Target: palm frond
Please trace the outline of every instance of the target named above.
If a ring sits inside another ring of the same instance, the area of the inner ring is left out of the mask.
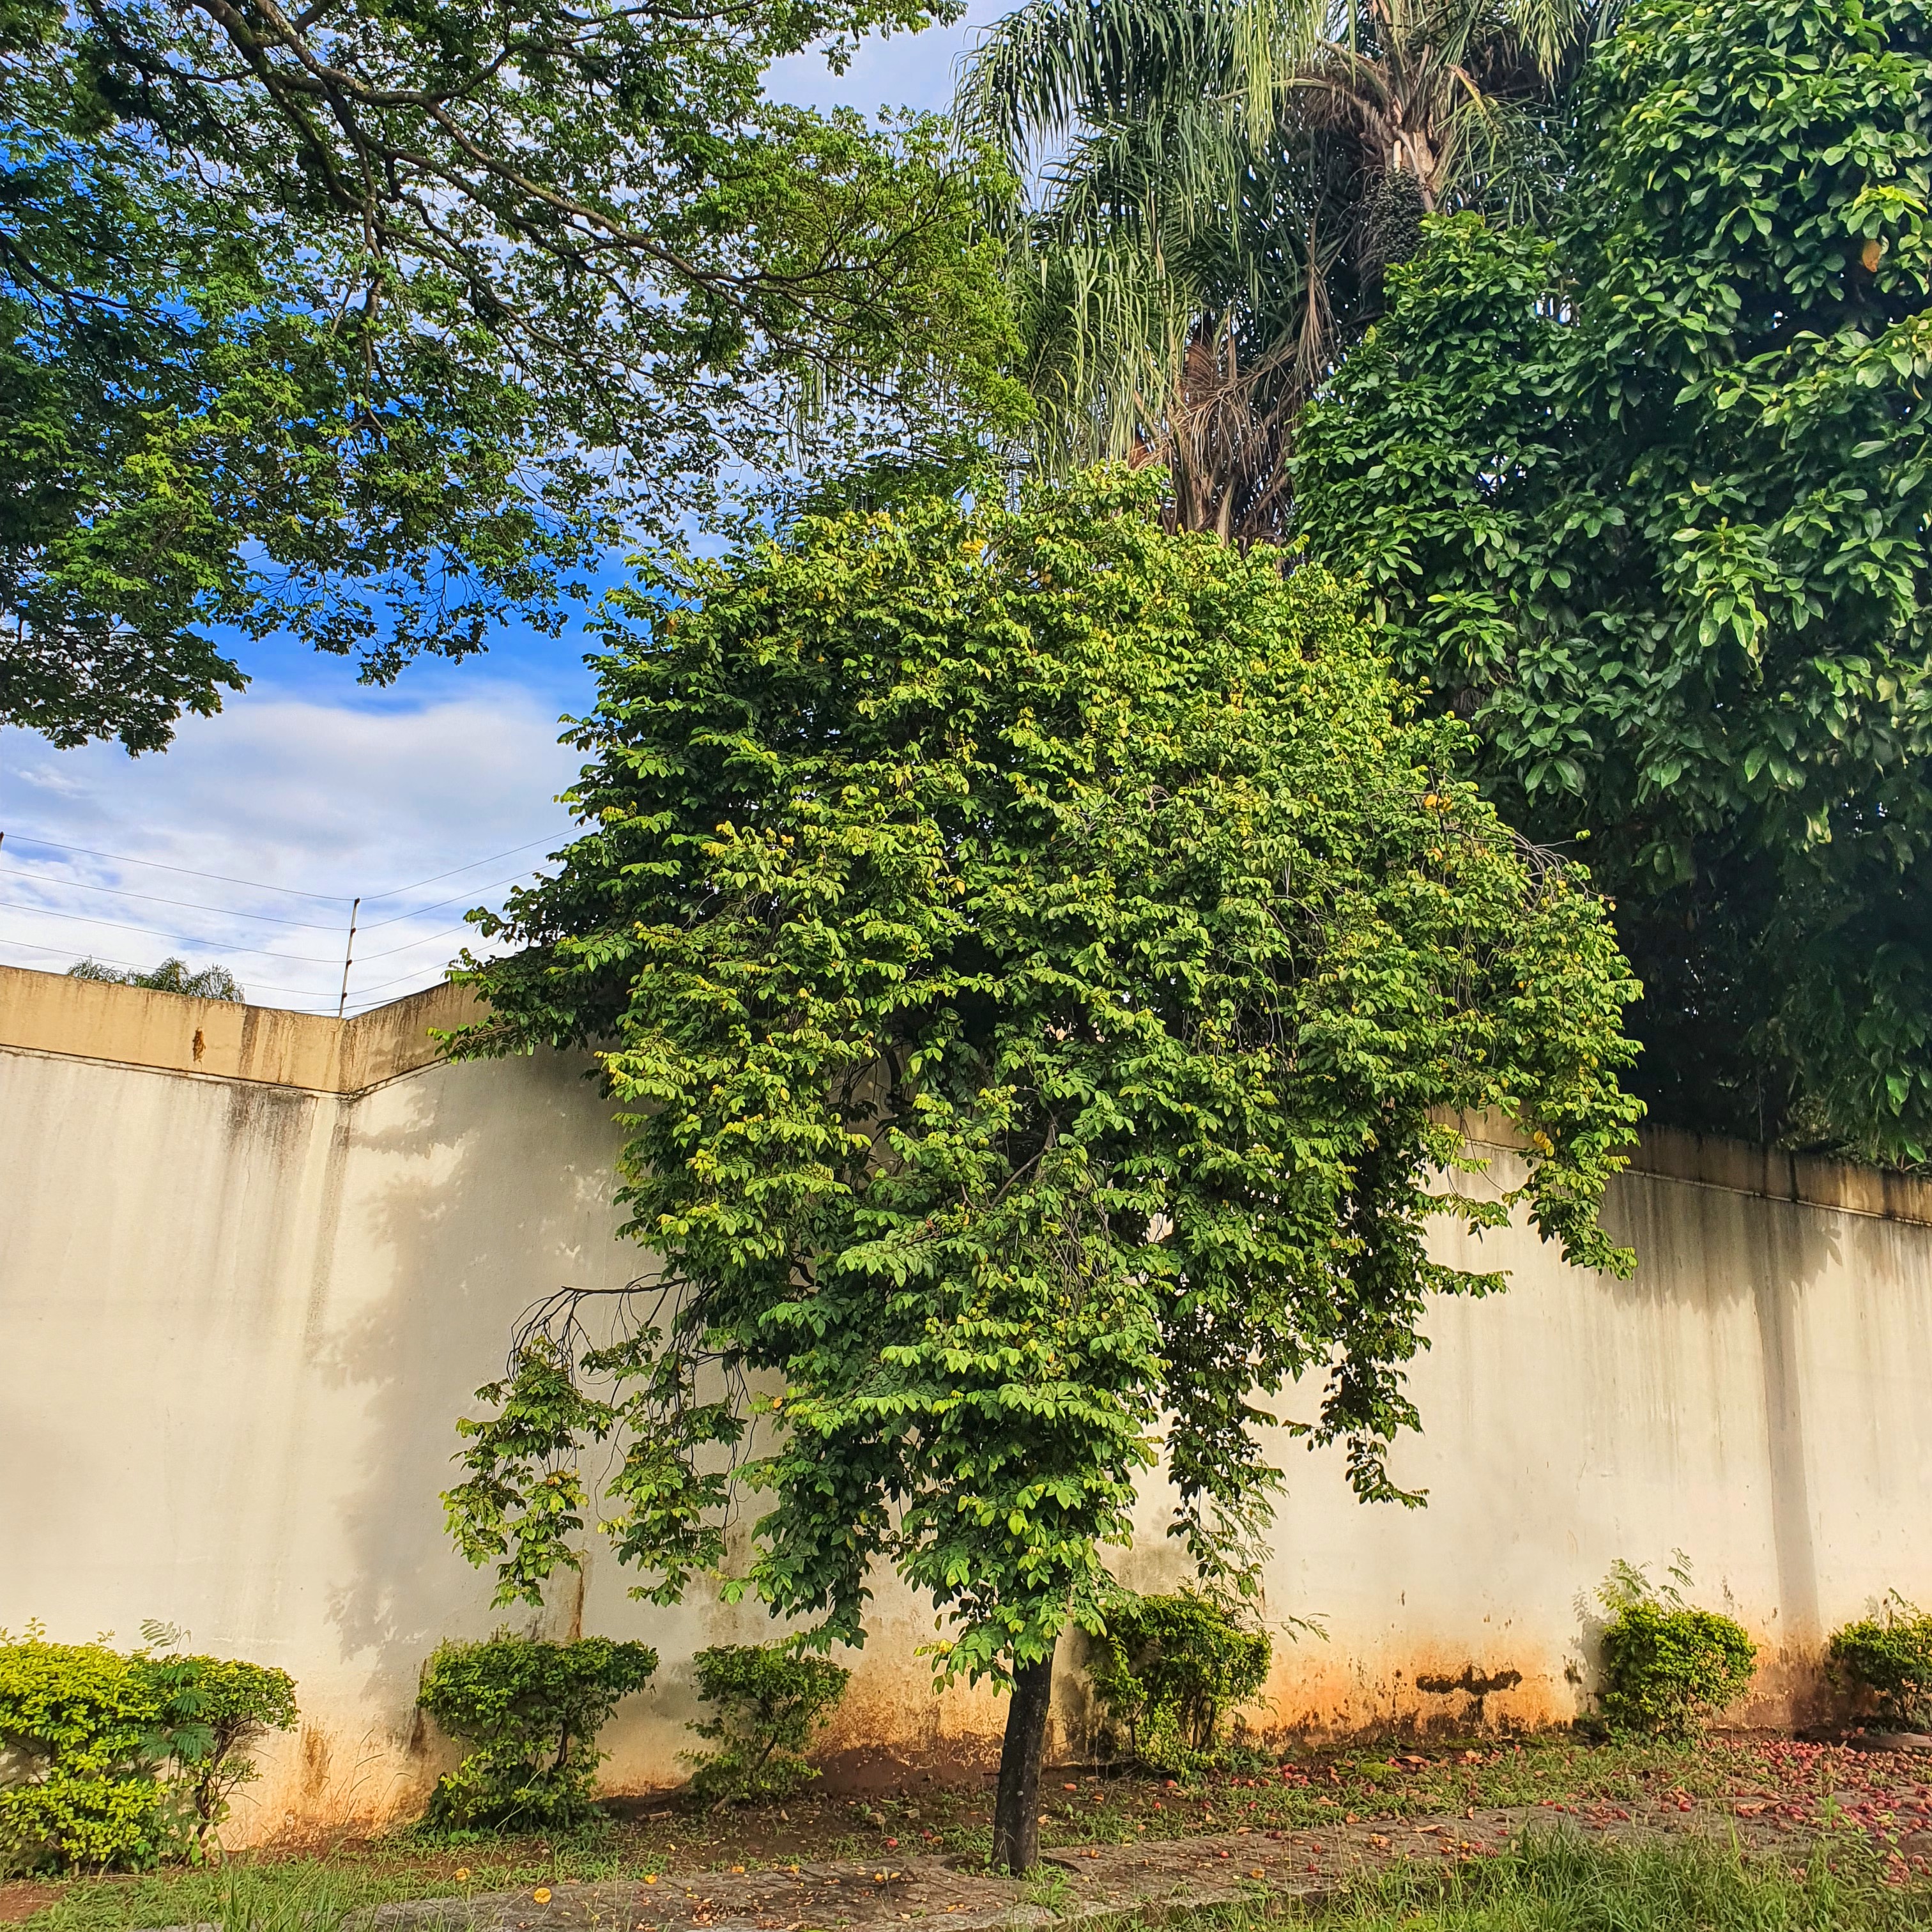
[[[1467,205],[1516,215],[1548,197],[1553,77],[1612,22],[1622,0],[1027,0],[994,27],[963,68],[956,112],[962,140],[993,146],[1024,188],[1003,215],[1038,412],[1035,454],[1049,471],[1105,455],[1168,466],[1178,520],[1238,538],[1268,533],[1286,513],[1286,459],[1295,412],[1332,367],[1337,341],[1376,313],[1384,265],[1408,252],[1422,214]]]

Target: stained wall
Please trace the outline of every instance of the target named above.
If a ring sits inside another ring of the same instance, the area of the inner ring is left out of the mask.
[[[650,1259],[614,1237],[612,1128],[582,1063],[560,1055],[450,1066],[430,1036],[464,1016],[462,995],[443,989],[343,1024],[0,968],[0,1626],[134,1642],[145,1618],[186,1627],[196,1647],[281,1665],[298,1678],[304,1719],[237,1808],[236,1838],[407,1814],[449,1756],[412,1712],[418,1670],[439,1638],[513,1627],[643,1636],[662,1654],[660,1678],[607,1732],[612,1787],[643,1790],[678,1778],[696,1648],[764,1634],[762,1612],[700,1601],[668,1612],[630,1600],[626,1577],[596,1552],[538,1616],[500,1611],[446,1537],[438,1493],[452,1480],[453,1420],[500,1368],[516,1317],[554,1287],[618,1288]],[[1438,1238],[1443,1257],[1511,1271],[1507,1295],[1436,1304],[1412,1383],[1426,1430],[1397,1448],[1394,1472],[1427,1507],[1358,1506],[1334,1454],[1280,1445],[1290,1481],[1267,1575],[1267,1613],[1283,1624],[1263,1720],[1306,1736],[1408,1725],[1549,1724],[1586,1707],[1594,1591],[1613,1560],[1694,1559],[1700,1598],[1741,1617],[1766,1648],[1745,1719],[1784,1723],[1805,1714],[1823,1636],[1890,1587],[1932,1602],[1932,1188],[1730,1144],[1655,1135],[1610,1200],[1608,1220],[1640,1259],[1628,1282],[1570,1270],[1528,1229]],[[916,1646],[932,1636],[932,1612],[881,1577],[853,1690],[826,1747],[837,1754],[968,1760],[994,1747],[1001,1706],[984,1691],[934,1697]],[[1150,1486],[1119,1574],[1144,1589],[1180,1580],[1160,1492]],[[1061,1672],[1060,1746],[1083,1748],[1083,1702],[1075,1671]]]

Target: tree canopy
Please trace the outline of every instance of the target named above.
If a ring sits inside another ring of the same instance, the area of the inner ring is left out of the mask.
[[[1617,896],[1620,933],[1645,986],[1640,1090],[1679,1124],[1908,1160],[1932,1151],[1932,25],[1904,0],[1645,0],[1594,62],[1578,116],[1587,141],[1563,217],[1550,236],[1492,232],[1468,217],[1436,224],[1420,258],[1391,276],[1390,310],[1304,422],[1298,470],[1300,524],[1310,556],[1367,578],[1402,668],[1426,677],[1481,736],[1485,787],[1516,822],[1550,839],[1588,829],[1594,875]]]
[[[416,653],[475,652],[506,611],[555,631],[586,569],[622,532],[674,529],[715,503],[719,486],[784,473],[808,419],[818,460],[938,462],[1013,400],[999,371],[1007,325],[990,254],[968,237],[976,183],[929,120],[878,128],[773,104],[760,92],[769,62],[806,45],[935,18],[923,0],[778,0],[568,9],[533,0],[483,7],[331,0],[290,12],[273,1],[8,0],[0,8],[0,716],[66,745],[117,736],[134,751],[164,745],[182,711],[210,712],[242,680],[230,640],[278,632],[358,658],[364,676],[386,681]]]
[[[1345,595],[1324,573],[1157,526],[1158,479],[1103,471],[1062,493],[800,520],[776,542],[645,580],[613,614],[573,804],[586,827],[547,879],[479,923],[520,950],[466,971],[489,1010],[451,1042],[463,1056],[588,1046],[620,1109],[628,1231],[662,1266],[609,1305],[566,1290],[534,1311],[482,1418],[464,1422],[465,1480],[446,1498],[460,1546],[497,1570],[502,1599],[532,1598],[594,1518],[659,1601],[725,1561],[724,1508],[740,1484],[770,1498],[739,1583],[833,1641],[860,1643],[872,1566],[889,1563],[943,1612],[941,1672],[1016,1682],[995,1856],[1024,1867],[1036,1838],[1024,1762],[1036,1770],[1054,1642],[1069,1618],[1096,1627],[1111,1590],[1102,1551],[1127,1541],[1136,1478],[1158,1464],[1179,1496],[1173,1531],[1218,1586],[1241,1586],[1279,1475],[1263,1433],[1275,1401],[1313,1442],[1342,1442],[1358,1494],[1409,1502],[1386,1459],[1417,1414],[1403,1387],[1427,1296],[1497,1286],[1428,1258],[1432,1215],[1490,1227],[1520,1206],[1579,1264],[1620,1266],[1594,1214],[1636,1112],[1617,1084],[1630,982],[1602,906],[1579,869],[1522,844],[1460,774],[1468,733],[1407,703]],[[1457,1190],[1464,1113],[1507,1114],[1527,1136],[1520,1186]]]

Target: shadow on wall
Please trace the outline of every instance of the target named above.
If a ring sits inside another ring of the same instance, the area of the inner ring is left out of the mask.
[[[442,1636],[483,1635],[500,1622],[560,1638],[582,1628],[586,1592],[607,1602],[610,1583],[568,1576],[536,1619],[491,1610],[490,1578],[465,1566],[446,1538],[438,1494],[452,1480],[455,1419],[500,1370],[512,1324],[531,1303],[562,1284],[615,1288],[639,1270],[642,1251],[613,1238],[614,1130],[572,1059],[544,1054],[528,1060],[430,1069],[361,1096],[346,1126],[340,1226],[316,1289],[307,1361],[349,1422],[336,1467],[311,1473],[320,1544],[335,1551],[326,1610],[342,1660],[361,1677],[357,1708],[391,1714],[388,1730],[352,1745],[323,1734],[302,1745],[304,1809],[388,1812],[426,1790],[447,1758],[412,1715],[422,1659]],[[1819,1464],[1871,1418],[1820,1410],[1807,1324],[1823,1276],[1832,1295],[1847,1293],[1842,1217],[1635,1175],[1617,1185],[1606,1219],[1641,1258],[1633,1282],[1593,1281],[1590,1296],[1637,1318],[1603,1324],[1564,1298],[1549,1332],[1582,1351],[1598,1412],[1574,1417],[1588,1455],[1622,1481],[1626,1462],[1654,1443],[1658,1476],[1690,1468],[1741,1492],[1717,1498],[1708,1550],[1663,1522],[1658,1535],[1692,1548],[1702,1598],[1724,1588],[1724,1510],[1744,1520],[1729,1546],[1774,1555],[1777,1605],[1756,1719],[1790,1714],[1814,1676],[1820,1624]],[[1263,1730],[1306,1737],[1383,1730],[1531,1729],[1574,1718],[1596,1660],[1580,1636],[1567,1660],[1546,1620],[1540,1646],[1491,1633],[1357,1650],[1280,1642]],[[997,1751],[1002,1700],[985,1691],[935,1698],[915,1646],[929,1634],[931,1610],[884,1580],[847,1706],[823,1741],[826,1756],[917,1752],[976,1758]],[[664,1655],[661,1681],[620,1714],[608,1741],[618,1766],[670,1766],[695,1707],[686,1654],[703,1642],[759,1641],[776,1631],[755,1604],[731,1610],[694,1601],[687,1611],[653,1613],[644,1634]],[[1055,1714],[1063,1751],[1085,1750],[1094,1727],[1082,1685],[1064,1654]],[[1145,1590],[1171,1586],[1164,1546],[1129,1556],[1122,1580]],[[1646,1493],[1639,1485],[1617,1507],[1642,1518]],[[1645,1562],[1664,1551],[1612,1551]]]
[[[473,1390],[500,1373],[514,1322],[530,1304],[560,1286],[617,1286],[637,1271],[640,1252],[614,1239],[614,1130],[583,1079],[581,1060],[544,1054],[520,1061],[433,1068],[361,1097],[353,1123],[342,1225],[311,1358],[326,1386],[362,1400],[352,1467],[335,1472],[330,1490],[341,1572],[330,1581],[327,1609],[344,1662],[364,1665],[362,1706],[396,1713],[394,1732],[369,1740],[360,1785],[345,1764],[320,1780],[342,1804],[381,1814],[427,1790],[451,1756],[413,1711],[420,1666],[446,1636],[482,1636],[500,1623],[556,1638],[580,1634],[584,1580],[566,1575],[544,1613],[492,1610],[492,1577],[466,1564],[447,1538],[439,1494],[454,1480],[455,1420],[474,1408]],[[371,1766],[409,1754],[408,1792],[368,1790]]]

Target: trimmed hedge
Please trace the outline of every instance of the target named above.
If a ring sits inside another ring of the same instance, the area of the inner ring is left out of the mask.
[[[1603,1700],[1605,1716],[1612,1726],[1665,1737],[1694,1737],[1750,1684],[1758,1646],[1738,1623],[1715,1612],[1645,1600],[1625,1606],[1603,1634],[1603,1651],[1608,1682]]]
[[[1256,1697],[1266,1679],[1273,1655],[1267,1633],[1246,1628],[1227,1610],[1191,1590],[1168,1595],[1136,1596],[1124,1593],[1108,1606],[1106,1631],[1093,1640],[1088,1668],[1103,1707],[1124,1738],[1129,1754],[1154,1768],[1184,1772],[1211,1762],[1222,1748],[1222,1719]]]
[[[713,1804],[787,1796],[819,1774],[802,1756],[803,1749],[842,1696],[850,1678],[849,1670],[783,1640],[767,1645],[716,1646],[698,1652],[693,1660],[699,1694],[717,1714],[691,1726],[698,1736],[721,1745],[716,1752],[685,1754],[695,1768],[690,1786],[693,1796]]]
[[[500,1630],[486,1641],[443,1642],[425,1664],[418,1702],[444,1731],[473,1745],[457,1768],[438,1779],[424,1822],[434,1830],[566,1830],[584,1824],[594,1811],[596,1772],[605,1755],[596,1749],[596,1738],[622,1698],[644,1686],[657,1670],[658,1653],[642,1644],[592,1637],[560,1644],[517,1637]]]
[[[1830,1643],[1830,1657],[1838,1676],[1871,1696],[1880,1721],[1900,1730],[1932,1730],[1932,1614],[1922,1610],[1894,1592],[1890,1593],[1876,1616],[1849,1624],[1834,1634]]]

